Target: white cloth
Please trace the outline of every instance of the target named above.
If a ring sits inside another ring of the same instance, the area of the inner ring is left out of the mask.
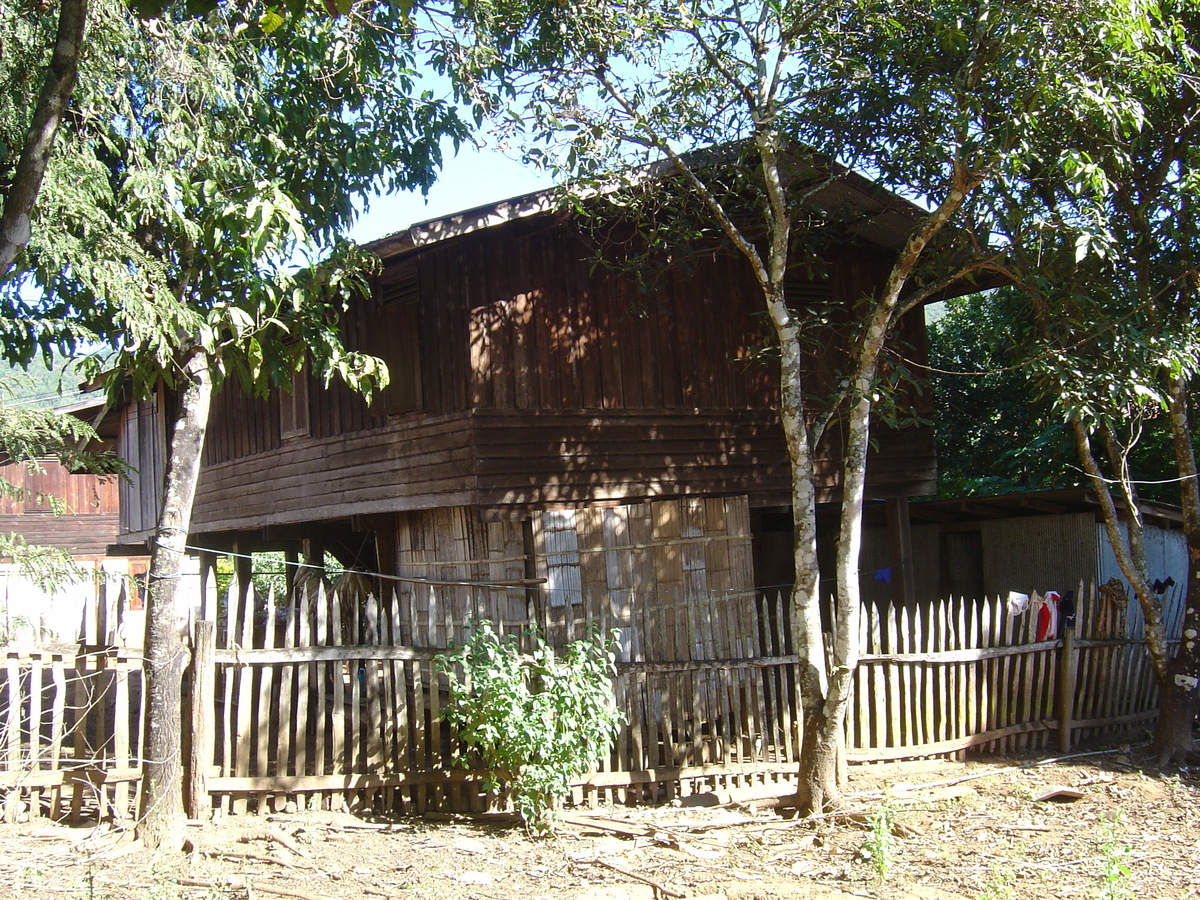
[[[1007,608],[1009,617],[1015,617],[1025,612],[1029,607],[1030,599],[1029,595],[1015,591],[1010,591],[1007,600]]]

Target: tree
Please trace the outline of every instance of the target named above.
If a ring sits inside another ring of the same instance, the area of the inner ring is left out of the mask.
[[[59,127],[75,87],[88,11],[87,0],[61,0],[50,59],[45,66],[45,76],[22,140],[14,141],[21,133],[0,133],[0,174],[9,166],[10,146],[21,146],[10,180],[4,186],[4,201],[0,217],[0,278],[6,277],[14,265],[18,254],[30,240],[34,205],[52,153]],[[28,82],[41,67],[41,41],[28,41],[31,30],[22,26],[15,7],[6,2],[0,11],[0,42],[10,63],[9,76],[24,82],[27,95],[34,95]],[[0,106],[7,115],[14,112],[6,106]],[[20,122],[4,115],[5,122]]]
[[[485,106],[504,93],[515,100],[508,111],[493,107],[513,129],[541,143],[527,150],[585,188],[610,193],[653,172],[671,173],[655,189],[682,184],[704,210],[710,224],[744,257],[757,283],[778,344],[782,423],[791,462],[795,576],[791,621],[800,662],[798,688],[802,717],[801,804],[817,812],[835,798],[844,717],[857,658],[859,602],[858,567],[866,456],[884,352],[898,317],[995,258],[981,187],[1002,178],[1031,146],[1041,113],[1057,105],[1062,80],[1073,77],[1079,46],[1096,36],[1084,24],[1107,4],[1085,1],[1077,9],[1047,2],[884,2],[880,0],[799,0],[750,3],[710,0],[673,4],[636,1],[557,4],[516,0],[464,0],[459,9],[459,29],[443,46],[443,65],[456,70]],[[819,397],[805,374],[804,347],[820,335],[813,320],[787,302],[784,281],[822,217],[812,197],[849,175],[842,164],[862,167],[883,182],[926,199],[929,211],[916,216],[880,291],[853,304],[851,351],[832,396]],[[836,632],[827,655],[820,615],[813,474],[815,447],[836,415],[843,431],[842,500],[836,569]]]
[[[22,140],[9,146],[6,141],[15,135],[0,135],[0,173],[11,166],[14,172],[4,185],[4,202],[0,210],[0,279],[8,276],[31,236],[34,209],[60,127],[75,89],[89,11],[88,0],[61,0],[51,55],[45,65],[40,91],[33,91],[31,83],[35,74],[43,68],[41,41],[28,41],[30,28],[17,25],[21,18],[15,3],[0,7],[0,45],[18,61],[8,72],[22,82],[25,95],[38,97]],[[288,0],[286,4],[270,6],[245,5],[246,23],[254,22],[261,31],[270,32],[285,24],[284,16],[303,17],[307,0]],[[129,6],[145,19],[155,19],[173,10],[169,0],[131,0]],[[199,0],[186,4],[186,13],[193,16],[207,15],[219,9],[219,0]],[[353,11],[350,0],[326,0],[324,10],[334,17]],[[20,143],[19,154],[12,151]]]
[[[944,313],[929,325],[931,380],[936,412],[939,496],[954,497],[1073,487],[1078,481],[1073,438],[1025,365],[1026,350],[1011,329],[1011,321],[1025,301],[1008,288],[987,294],[976,294],[947,302]]]
[[[949,301],[944,312],[929,327],[932,390],[935,401],[940,496],[950,497],[1078,487],[1081,475],[1075,438],[1029,356],[1045,352],[1043,343],[1023,339],[1021,328],[1013,328],[1027,316],[1028,293],[1011,287]],[[1175,454],[1167,415],[1151,407],[1139,423],[1138,452],[1128,460],[1131,476],[1143,498],[1168,503],[1178,501]],[[1073,338],[1076,343],[1096,326],[1080,325]],[[1063,358],[1056,350],[1048,362],[1055,365]]]
[[[434,176],[441,138],[465,133],[451,107],[415,90],[410,22],[398,3],[360,3],[341,17],[305,16],[268,36],[260,21],[248,21],[234,8],[218,8],[201,17],[170,16],[146,22],[111,0],[92,5],[89,46],[45,176],[21,267],[0,285],[0,314],[29,326],[9,329],[4,351],[19,361],[51,343],[70,351],[88,338],[104,340],[115,355],[105,363],[138,394],[165,383],[170,426],[165,495],[152,547],[147,624],[147,706],[141,835],[150,846],[178,846],[182,821],[179,724],[180,682],[185,656],[173,602],[213,391],[221,381],[259,392],[290,378],[306,362],[328,379],[337,376],[367,391],[387,381],[379,360],[345,351],[338,333],[339,313],[372,268],[368,257],[338,242],[338,230],[354,216],[353,200],[373,188],[427,187]],[[41,34],[49,26],[29,11],[19,25]],[[19,76],[3,58],[6,84]]]
[[[1195,41],[1200,4],[1180,2],[1132,3],[1107,21],[1104,53],[1093,60],[1089,93],[1101,102],[1068,107],[1058,130],[1045,133],[1046,143],[1020,188],[1011,195],[1007,212],[1010,232],[1024,236],[1014,246],[1012,269],[1027,299],[1026,315],[1012,323],[1030,345],[1031,364],[1073,435],[1086,480],[1100,498],[1110,545],[1145,614],[1148,652],[1159,683],[1162,707],[1154,742],[1160,763],[1181,762],[1197,754],[1191,726],[1200,707],[1200,504],[1190,406],[1200,352],[1200,324],[1196,310],[1198,218],[1196,205],[1200,157],[1200,50]],[[1161,599],[1151,586],[1138,501],[1137,467],[1146,463],[1147,436],[1165,432],[1181,505],[1189,559],[1182,644],[1173,659],[1169,653]]]

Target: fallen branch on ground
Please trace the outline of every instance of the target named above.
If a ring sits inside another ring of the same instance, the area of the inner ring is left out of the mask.
[[[684,898],[686,894],[674,891],[647,877],[621,868],[598,858],[579,860],[579,862],[592,864],[609,869],[621,875],[646,884],[654,888],[656,892],[671,898]]]
[[[194,879],[182,877],[175,877],[173,881],[182,886],[209,888],[218,886],[224,889],[268,894],[300,900],[336,900],[326,895],[316,895],[268,885],[261,882],[229,877],[218,881]]]
[[[270,854],[262,854],[247,850],[239,850],[214,846],[197,846],[194,851],[206,856],[249,860],[278,865],[282,867],[292,869],[296,868],[295,863],[288,859]]]
[[[1124,752],[1120,749],[1109,749],[1105,750],[1083,752],[1040,760],[1034,762],[1010,766],[997,767],[984,772],[974,773],[940,781],[920,784],[894,784],[890,788],[848,793],[844,796],[862,799],[881,797],[887,792],[894,799],[901,794],[919,790],[950,786],[969,781],[1006,773],[1045,766],[1080,758],[1114,754]]]

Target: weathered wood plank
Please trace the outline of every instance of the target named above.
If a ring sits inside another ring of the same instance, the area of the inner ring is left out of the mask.
[[[235,737],[235,750],[234,773],[238,775],[251,775],[251,753],[257,727],[253,700],[255,673],[253,669],[238,666],[234,671],[238,682],[236,706],[236,726],[232,733]],[[235,561],[235,575],[230,588],[230,602],[240,606],[238,645],[244,647],[254,647],[254,590],[250,577],[250,560],[239,556]],[[245,797],[234,797],[232,803],[232,812],[236,815],[245,815],[249,806]]]
[[[211,797],[207,783],[209,769],[213,766],[215,740],[212,713],[215,702],[215,664],[212,656],[215,643],[215,621],[202,619],[196,622],[193,637],[193,661],[192,665],[190,743],[188,763],[185,769],[186,782],[185,798],[188,817],[199,820],[210,810]]]

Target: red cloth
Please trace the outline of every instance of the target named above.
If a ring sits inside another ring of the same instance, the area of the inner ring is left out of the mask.
[[[1061,597],[1057,591],[1049,591],[1043,596],[1041,604],[1038,610],[1037,635],[1037,641],[1040,642],[1057,638],[1059,619],[1059,604]]]

